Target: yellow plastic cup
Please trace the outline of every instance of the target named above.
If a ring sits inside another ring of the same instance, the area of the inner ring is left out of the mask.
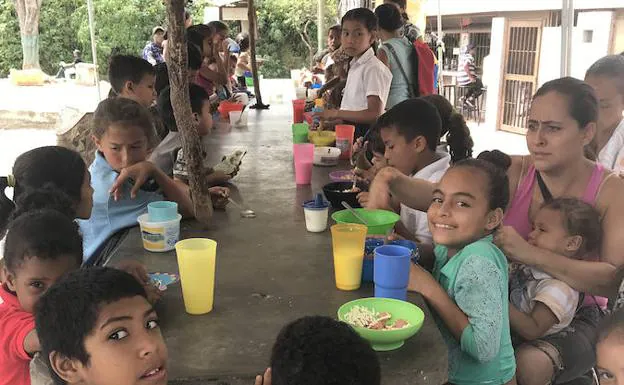
[[[187,313],[197,315],[209,313],[213,309],[214,297],[215,271],[217,242],[211,239],[191,238],[179,242],[175,245],[185,308]]]
[[[338,289],[348,291],[360,289],[366,235],[368,230],[367,226],[359,224],[336,224],[331,227],[333,251],[336,286]]]

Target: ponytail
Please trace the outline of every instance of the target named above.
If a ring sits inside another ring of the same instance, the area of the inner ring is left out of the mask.
[[[463,116],[459,113],[454,111],[449,117],[447,126],[448,130],[446,141],[449,147],[449,152],[451,156],[451,160],[453,163],[472,157],[474,143],[467,125]]]
[[[0,177],[0,238],[3,238],[10,218],[12,214],[15,209],[15,205],[12,200],[7,197],[5,191],[10,185],[9,181],[9,177],[5,176]]]

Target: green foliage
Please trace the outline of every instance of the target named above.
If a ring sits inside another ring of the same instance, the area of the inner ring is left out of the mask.
[[[317,0],[257,0],[259,37],[258,54],[267,60],[261,70],[265,77],[290,77],[289,68],[300,68],[309,64],[309,52],[300,35],[308,21],[308,40],[312,46],[312,51],[316,53],[316,30]],[[147,0],[94,0],[97,48],[100,73],[106,74],[109,57],[116,53],[140,55],[151,34],[152,28],[157,25],[166,25],[166,9],[163,1]],[[40,21],[40,67],[49,74],[56,74],[60,61],[71,62],[73,49],[81,50],[85,61],[92,62],[90,36],[86,0],[43,0]],[[21,68],[22,52],[17,15],[12,0],[0,0],[0,35],[2,39],[0,46],[0,76],[7,76],[10,68]],[[203,8],[210,5],[210,0],[194,0],[188,7],[195,23],[203,22]],[[337,0],[326,0],[325,29],[336,22]],[[240,29],[236,23],[229,23],[233,37]]]
[[[317,1],[311,0],[304,1],[294,0],[262,0],[257,3],[258,15],[258,27],[260,38],[258,42],[258,54],[266,60],[260,71],[268,78],[290,77],[289,70],[309,66],[310,60],[310,52],[301,35],[304,31],[304,25],[308,24],[307,30],[308,40],[312,48],[312,53],[317,52]],[[325,30],[337,22],[337,0],[326,0],[326,7]]]

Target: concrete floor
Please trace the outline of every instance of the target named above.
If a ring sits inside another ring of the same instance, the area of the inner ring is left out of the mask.
[[[265,112],[250,111],[250,124],[247,129],[221,130],[207,138],[210,156],[216,161],[236,149],[245,149],[249,152],[235,181],[245,202],[259,214],[256,219],[242,219],[234,206],[216,213],[213,224],[206,230],[193,221],[182,222],[182,238],[205,237],[218,240],[217,267],[214,311],[201,317],[185,314],[180,285],[171,286],[157,307],[169,349],[171,384],[216,384],[247,385],[253,383],[252,378],[268,365],[271,347],[279,330],[288,322],[305,315],[325,315],[335,317],[339,306],[353,299],[372,296],[374,291],[370,285],[354,292],[337,291],[334,283],[330,232],[315,234],[306,232],[301,203],[310,198],[327,182],[330,169],[315,167],[312,186],[295,186],[292,162],[291,114],[289,105],[278,105]],[[400,349],[393,352],[379,354],[383,373],[383,384],[440,384],[446,381],[446,348],[432,319],[419,296],[410,293],[409,300],[424,308],[427,317],[423,328]],[[139,231],[135,227],[124,241],[111,263],[129,257],[144,262],[151,272],[177,272],[176,256],[173,252],[160,254],[146,252],[142,248]]]

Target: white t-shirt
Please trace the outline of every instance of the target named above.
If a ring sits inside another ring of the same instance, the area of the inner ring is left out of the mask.
[[[363,55],[358,58],[351,61],[346,84],[340,109],[351,111],[360,111],[368,109],[367,96],[377,96],[381,99],[382,107],[382,111],[385,110],[385,106],[388,96],[392,79],[391,71],[375,56],[372,48],[369,48]]]
[[[427,213],[422,211],[416,210],[402,204],[400,213],[401,221],[408,231],[414,235],[419,242],[432,244],[432,237],[428,226]],[[436,151],[441,158],[415,173],[412,177],[425,180],[434,183],[438,183],[450,165],[450,156],[447,152],[441,151]]]
[[[612,135],[606,144],[600,152],[597,161],[607,168],[619,173],[624,171],[624,119],[622,119],[614,131]]]
[[[559,322],[551,327],[544,335],[548,335],[556,333],[564,329],[569,326],[576,312],[579,302],[579,293],[568,285],[562,281],[555,279],[551,276],[539,270],[523,265],[515,264],[511,266],[510,279],[510,302],[522,312],[530,315],[537,302],[541,302],[551,310]]]

